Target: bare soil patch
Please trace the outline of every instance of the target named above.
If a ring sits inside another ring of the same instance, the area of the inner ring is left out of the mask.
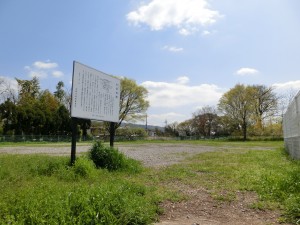
[[[278,219],[281,215],[280,211],[268,210],[256,210],[251,207],[252,204],[258,201],[257,193],[249,192],[240,192],[236,193],[237,197],[234,201],[221,201],[213,199],[209,190],[200,187],[196,189],[192,189],[189,187],[185,187],[181,184],[177,184],[173,187],[180,187],[180,190],[189,196],[188,200],[177,202],[172,202],[166,201],[161,204],[162,208],[165,210],[163,214],[160,218],[160,222],[154,224],[157,225],[260,225],[283,224],[278,221]]]

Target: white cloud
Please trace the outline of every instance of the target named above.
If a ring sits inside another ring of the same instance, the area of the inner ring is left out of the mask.
[[[192,33],[188,30],[184,28],[183,28],[179,30],[179,34],[184,35],[182,36],[187,36],[191,34]]]
[[[171,46],[166,45],[166,46],[163,47],[163,49],[171,52],[181,52],[185,49],[179,47]]]
[[[188,119],[187,115],[185,115],[180,113],[172,112],[168,112],[170,113],[154,114],[150,114],[148,117],[148,123],[152,125],[159,126],[164,126],[167,124],[165,123],[170,124],[174,122],[181,122]]]
[[[206,30],[202,32],[202,36],[207,36],[211,34],[211,32]]]
[[[291,81],[283,83],[276,83],[271,86],[275,88],[275,90],[280,91],[288,91],[293,90],[297,91],[300,90],[300,80],[295,80],[297,81]]]
[[[60,71],[53,71],[52,74],[53,77],[59,78],[65,75],[64,74],[64,73]]]
[[[30,70],[28,74],[30,78],[36,77],[40,79],[47,78],[48,76],[47,72],[39,70]]]
[[[53,77],[58,78],[63,76],[64,75],[62,71],[56,70],[55,69],[59,67],[57,63],[46,60],[48,61],[36,61],[31,65],[33,66],[25,66],[24,68],[27,72],[28,70],[28,76],[32,78],[35,77],[42,79],[43,79],[47,78],[49,74]]]
[[[253,68],[249,68],[246,67],[242,68],[241,68],[235,73],[240,76],[255,75],[259,73],[259,71]]]
[[[198,106],[211,105],[216,104],[223,93],[221,89],[215,85],[211,84],[201,84],[196,86],[192,86],[186,85],[189,80],[189,77],[181,77],[177,79],[177,83],[158,82],[148,81],[141,84],[148,90],[148,98],[151,107],[168,108],[173,108],[187,106],[194,108]]]
[[[188,83],[190,79],[186,76],[181,76],[183,77],[178,77],[177,80],[178,83],[181,84],[187,84]]]
[[[57,63],[53,63],[49,61],[45,62],[39,61],[37,61],[33,63],[33,66],[37,69],[53,69],[58,67],[58,64]]]
[[[16,91],[18,90],[18,84],[16,80],[17,79],[12,79],[11,77],[5,76],[0,76],[0,79],[4,81],[5,82],[1,83],[5,85],[1,85],[2,90],[4,88],[10,88]]]
[[[209,5],[206,0],[152,0],[147,4],[140,6],[138,9],[127,14],[127,20],[133,24],[137,26],[141,24],[145,24],[149,26],[153,30],[161,30],[167,27],[176,27],[181,35],[189,35],[197,31],[201,27],[213,24],[221,17],[220,13],[217,11],[209,9]]]
[[[148,100],[150,103],[150,107],[148,117],[148,124],[161,126],[165,126],[164,122],[167,120],[169,124],[175,122],[179,122],[179,123],[191,118],[192,113],[196,111],[197,109],[207,105],[213,106],[217,104],[220,98],[226,90],[224,90],[215,85],[211,84],[201,84],[192,86],[188,84],[190,80],[187,76],[177,77],[176,82],[169,83],[167,82],[159,82],[147,81],[141,84],[143,86],[148,90]]]

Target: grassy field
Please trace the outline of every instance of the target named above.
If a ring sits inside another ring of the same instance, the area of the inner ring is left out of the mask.
[[[222,151],[199,154],[195,157],[188,159],[183,163],[163,168],[143,168],[137,163],[128,169],[111,172],[105,169],[97,169],[86,156],[79,157],[74,167],[69,167],[69,157],[63,157],[36,155],[0,155],[0,224],[138,224],[150,224],[157,219],[161,210],[157,204],[163,200],[180,201],[186,197],[172,188],[173,183],[178,182],[191,187],[203,187],[209,189],[214,198],[221,201],[234,201],[237,191],[255,191],[259,197],[259,201],[250,207],[260,209],[283,209],[285,214],[282,220],[291,221],[296,224],[300,217],[300,163],[289,159],[283,150],[283,142],[256,142],[199,141],[175,142],[167,143],[205,145],[222,147]],[[260,150],[263,146],[274,150]]]

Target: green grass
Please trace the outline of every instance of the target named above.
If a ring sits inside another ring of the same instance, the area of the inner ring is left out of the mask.
[[[188,144],[212,146],[218,147],[218,151],[203,153],[188,159],[182,163],[163,168],[141,168],[137,162],[131,164],[138,169],[110,171],[106,169],[97,169],[91,160],[85,155],[78,157],[74,167],[69,167],[69,157],[63,157],[39,155],[18,155],[0,154],[0,224],[150,224],[156,220],[161,210],[158,206],[159,202],[166,200],[181,201],[189,197],[174,188],[174,184],[196,188],[203,187],[209,190],[213,198],[219,201],[235,201],[237,191],[247,191],[256,192],[259,197],[259,201],[250,206],[260,210],[281,208],[284,213],[283,221],[290,221],[296,224],[300,217],[300,163],[289,159],[283,150],[283,142],[278,141],[264,142],[257,142],[199,141],[169,142],[159,142],[160,143]],[[141,144],[146,142],[133,142],[129,144]],[[270,150],[259,150],[263,147]]]
[[[282,147],[275,148],[275,150],[248,150],[244,148],[244,144],[240,143],[240,148],[231,149],[215,152],[200,154],[191,158],[184,163],[175,165],[162,169],[158,173],[156,170],[156,182],[165,184],[174,183],[179,183],[190,186],[191,188],[204,187],[212,192],[212,197],[221,201],[232,201],[236,199],[236,193],[239,191],[247,191],[256,192],[259,197],[259,202],[253,204],[252,207],[263,210],[266,209],[283,209],[284,213],[284,220],[295,223],[300,222],[300,162],[289,159],[285,153]],[[263,142],[261,146],[266,145]],[[281,146],[282,142],[277,145]]]
[[[127,178],[135,175],[128,172],[110,172],[104,169],[96,169],[93,163],[88,159],[84,157],[79,157],[74,167],[68,167],[69,159],[64,157],[55,157],[36,155],[0,155],[0,186],[1,190],[0,201],[0,224],[137,224],[148,224],[156,218],[158,209],[156,201],[152,196],[152,190],[141,183],[136,182],[132,182]]]
[[[116,143],[116,146],[121,145],[128,145],[151,144],[155,143],[158,144],[183,144],[202,145],[208,146],[227,147],[236,147],[234,146],[243,147],[256,147],[254,146],[261,147],[279,147],[283,146],[283,141],[248,141],[244,142],[240,141],[232,141],[217,139],[208,139],[204,140],[183,140],[185,141],[177,140],[139,140],[131,142],[128,142]]]

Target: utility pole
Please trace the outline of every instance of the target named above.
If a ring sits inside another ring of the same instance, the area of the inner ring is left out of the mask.
[[[145,124],[146,128],[146,131],[148,131],[147,116],[147,113],[146,115],[146,126]]]

